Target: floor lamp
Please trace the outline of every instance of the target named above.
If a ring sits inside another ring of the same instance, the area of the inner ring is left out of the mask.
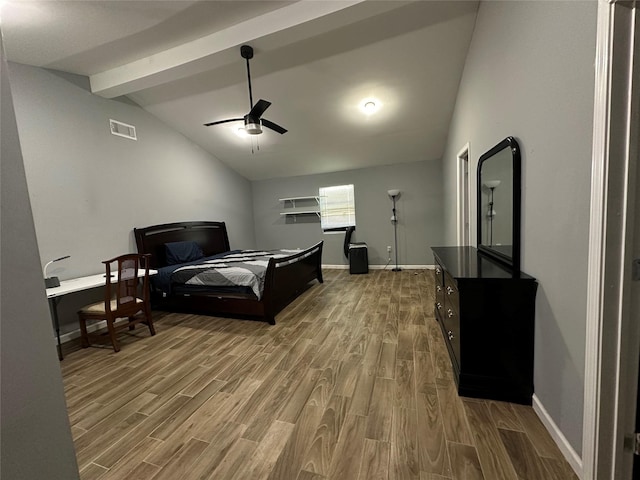
[[[393,203],[393,207],[391,221],[394,226],[394,233],[395,263],[396,267],[391,270],[397,272],[402,270],[398,265],[397,230],[397,221],[398,223],[396,212],[396,198],[400,195],[401,191],[397,189],[388,190],[388,194],[392,199]]]
[[[488,211],[490,236],[489,237],[489,245],[492,246],[493,244],[493,220],[496,213],[494,209],[494,190],[501,184],[500,180],[493,180],[484,182],[484,186],[490,189],[490,199]]]

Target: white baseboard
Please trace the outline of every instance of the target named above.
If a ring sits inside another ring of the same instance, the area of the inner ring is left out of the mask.
[[[547,430],[569,464],[580,479],[583,479],[583,466],[581,457],[578,454],[573,448],[546,410],[538,397],[534,394],[532,398],[532,405],[533,409]]]
[[[399,265],[400,268],[404,270],[429,269],[435,269],[434,265]],[[349,269],[349,264],[344,264],[339,265],[337,264],[323,264],[322,267],[324,269]],[[390,270],[396,266],[394,265],[369,265],[369,269],[374,270],[381,270],[386,269]]]

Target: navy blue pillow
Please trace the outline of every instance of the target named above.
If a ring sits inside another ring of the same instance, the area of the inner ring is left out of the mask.
[[[197,243],[193,241],[183,241],[179,242],[171,242],[165,244],[165,252],[167,265],[171,265],[185,263],[197,260],[204,257],[203,251]]]

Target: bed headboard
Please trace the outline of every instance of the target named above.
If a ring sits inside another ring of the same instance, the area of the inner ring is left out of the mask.
[[[158,268],[166,265],[165,248],[164,243],[183,241],[193,241],[197,242],[206,256],[229,251],[230,247],[225,222],[200,221],[198,222],[187,222],[171,223],[140,228],[134,228],[134,232],[138,253],[151,253],[150,268]]]

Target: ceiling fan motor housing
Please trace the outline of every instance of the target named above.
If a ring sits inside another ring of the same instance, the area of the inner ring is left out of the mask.
[[[253,135],[257,135],[262,133],[262,128],[260,118],[250,115],[246,115],[244,118],[245,130],[247,134]]]

